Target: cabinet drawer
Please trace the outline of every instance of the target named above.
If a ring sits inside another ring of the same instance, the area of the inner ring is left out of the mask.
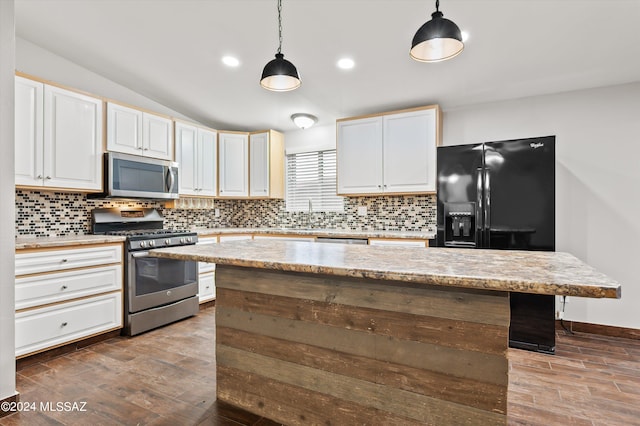
[[[215,273],[209,273],[205,274],[201,274],[199,277],[199,301],[202,302],[216,298],[215,297]]]
[[[16,276],[28,274],[57,271],[82,267],[94,266],[122,262],[122,245],[97,246],[71,249],[51,250],[44,250],[25,252],[17,252],[15,258],[15,272]]]
[[[33,275],[17,278],[15,282],[15,310],[92,295],[122,289],[122,266],[117,264],[101,267],[69,271],[58,273],[39,275]]]
[[[85,299],[16,313],[15,320],[15,335],[16,357],[67,343],[85,337],[122,326],[122,298],[121,291]]]
[[[369,239],[369,245],[399,246],[414,247],[419,247],[424,248],[428,246],[428,241],[424,240],[411,240],[407,239],[397,240],[373,239]]]

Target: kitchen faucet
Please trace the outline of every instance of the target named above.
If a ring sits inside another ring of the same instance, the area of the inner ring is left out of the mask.
[[[310,199],[308,199],[308,205],[307,224],[306,228],[311,228],[311,224],[312,208],[312,200]]]

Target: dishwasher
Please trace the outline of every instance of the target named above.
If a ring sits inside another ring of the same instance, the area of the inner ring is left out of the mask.
[[[317,243],[328,243],[351,244],[360,244],[364,245],[368,244],[368,240],[359,238],[344,238],[322,237],[317,237],[316,240]]]

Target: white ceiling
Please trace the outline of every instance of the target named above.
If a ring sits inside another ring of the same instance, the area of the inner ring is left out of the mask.
[[[289,117],[298,111],[318,115],[321,124],[330,124],[337,118],[436,103],[447,109],[478,103],[601,86],[640,81],[640,0],[441,0],[439,10],[471,35],[462,54],[449,61],[432,64],[414,62],[408,55],[413,35],[435,10],[435,0],[283,0],[283,54],[296,65],[304,81],[298,91],[279,93],[266,91],[258,85],[263,66],[274,57],[278,45],[276,0],[16,0],[16,35],[205,124],[225,130],[294,129]],[[353,57],[357,65],[352,71],[342,71],[334,65],[341,56]],[[241,66],[233,70],[223,65],[220,58],[228,53],[240,58]]]

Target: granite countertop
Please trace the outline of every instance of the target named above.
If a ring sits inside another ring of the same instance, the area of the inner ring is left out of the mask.
[[[469,249],[437,248],[420,249],[397,246],[380,246],[333,244],[320,244],[308,242],[273,240],[245,240],[224,242],[216,245],[197,245],[151,250],[152,256],[210,262],[220,264],[278,270],[356,277],[378,280],[390,280],[446,286],[540,294],[576,296],[596,298],[621,298],[621,285],[568,253]]]
[[[404,239],[413,239],[426,240],[436,238],[435,232],[423,231],[400,231],[378,230],[363,230],[359,231],[340,229],[312,228],[293,228],[275,227],[273,228],[214,228],[194,229],[200,236],[220,234],[249,234],[272,235],[291,235],[310,236],[340,238],[360,238],[364,239],[373,238]]]
[[[125,237],[121,236],[91,235],[75,235],[71,236],[51,237],[39,237],[25,236],[17,237],[15,241],[15,250],[26,249],[60,247],[80,245],[100,244],[109,243],[116,243],[125,241]]]

